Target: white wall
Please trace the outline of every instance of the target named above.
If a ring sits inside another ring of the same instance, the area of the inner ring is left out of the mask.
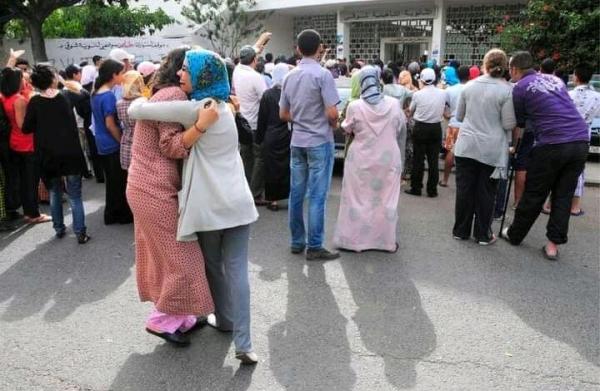
[[[275,13],[265,21],[265,30],[274,34],[265,51],[265,53],[271,52],[275,57],[279,55],[284,55],[288,57],[292,55],[294,51],[293,21],[293,17],[286,15],[282,15]]]

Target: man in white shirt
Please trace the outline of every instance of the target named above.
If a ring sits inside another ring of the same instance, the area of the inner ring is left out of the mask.
[[[259,107],[262,95],[267,88],[265,81],[262,75],[256,72],[257,56],[256,50],[251,46],[243,46],[240,52],[240,62],[236,67],[233,73],[232,80],[233,87],[240,104],[240,111],[242,115],[248,122],[254,133],[257,127]],[[263,162],[261,146],[257,144],[240,146],[240,153],[244,162],[245,173],[255,199],[258,204],[264,204],[261,199],[264,189],[264,162]]]
[[[586,122],[589,128],[594,118],[600,117],[600,94],[592,89],[589,83],[593,75],[593,68],[587,64],[580,64],[575,67],[574,80],[576,87],[568,93],[574,102],[577,109]],[[572,202],[571,209],[571,215],[576,216],[580,216],[584,214],[581,208],[581,199],[585,182],[584,177],[584,173],[582,173],[579,178]]]
[[[275,65],[273,62],[273,54],[271,53],[267,53],[265,56],[265,73],[271,75],[274,69]]]
[[[433,69],[427,68],[420,73],[420,79],[423,85],[422,89],[414,93],[411,101],[410,112],[415,122],[412,133],[413,143],[413,165],[411,175],[411,189],[406,190],[405,193],[420,197],[423,185],[424,165],[424,158],[427,157],[428,165],[427,197],[438,197],[437,188],[439,177],[439,157],[442,135],[441,123],[446,104],[446,93],[435,86],[436,76]]]

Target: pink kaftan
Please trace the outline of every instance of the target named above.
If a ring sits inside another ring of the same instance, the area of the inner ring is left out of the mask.
[[[352,102],[348,107],[345,120],[342,125],[346,133],[355,135],[350,147],[345,162],[339,213],[333,242],[337,247],[355,251],[369,250],[373,249],[391,251],[396,250],[396,229],[398,217],[397,210],[401,183],[402,161],[398,140],[398,136],[405,133],[406,119],[396,99],[386,96],[377,105],[371,105],[361,99]]]

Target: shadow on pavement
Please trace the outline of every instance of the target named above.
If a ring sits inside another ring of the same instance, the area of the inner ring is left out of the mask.
[[[598,209],[599,205],[597,192],[582,201],[588,213],[582,218],[572,218],[570,225],[570,242],[561,249],[561,259],[557,262],[549,262],[542,257],[541,248],[545,240],[547,217],[541,215],[521,246],[512,246],[503,240],[490,247],[481,247],[470,241],[455,241],[450,238],[452,218],[438,215],[426,211],[427,204],[404,199],[408,205],[400,205],[423,217],[419,222],[412,221],[411,230],[421,233],[423,240],[412,234],[413,240],[404,253],[405,259],[414,259],[408,266],[410,274],[416,281],[430,281],[440,288],[464,293],[474,297],[490,297],[506,305],[529,327],[551,338],[571,346],[588,362],[600,367],[600,295],[600,282],[598,278],[598,260],[600,256],[598,245]],[[453,214],[451,209],[439,209],[437,213]],[[443,238],[432,243],[428,238]],[[499,225],[494,224],[493,229],[496,233]],[[474,315],[467,312],[466,317]]]
[[[122,391],[132,390],[147,391],[180,390],[211,390],[244,391],[248,389],[251,383],[253,373],[256,366],[244,366],[240,365],[236,368],[224,364],[226,356],[230,353],[231,338],[229,334],[224,334],[207,327],[197,332],[194,337],[192,345],[188,348],[175,348],[156,340],[158,345],[153,352],[146,354],[132,354],[123,365],[112,384],[109,390]]]
[[[385,365],[385,374],[389,383],[398,388],[410,388],[416,385],[417,375],[416,366],[420,360],[430,355],[436,347],[436,336],[433,324],[423,309],[419,293],[413,282],[407,276],[407,272],[403,262],[399,260],[397,255],[382,255],[381,260],[364,261],[359,254],[345,254],[341,263],[346,280],[358,309],[353,318],[359,330],[362,342],[369,351],[383,358]]]
[[[356,380],[356,375],[351,367],[351,353],[346,331],[347,319],[341,314],[332,291],[325,278],[325,271],[323,265],[318,263],[307,265],[307,276],[303,271],[305,264],[295,260],[287,263],[287,277],[288,283],[287,310],[285,321],[275,324],[269,331],[268,335],[270,354],[270,367],[277,381],[288,390],[351,390]]]
[[[20,219],[12,224],[15,224],[15,229],[11,231],[0,232],[0,252],[6,248],[13,242],[26,233],[35,226],[27,224],[21,219]],[[52,223],[43,223],[47,225]]]
[[[129,278],[134,261],[133,248],[128,245],[127,240],[113,241],[114,234],[123,237],[132,236],[132,225],[123,226],[99,227],[96,222],[102,221],[102,210],[86,216],[86,221],[92,240],[85,245],[78,245],[73,234],[59,240],[54,238],[42,243],[20,260],[16,262],[0,276],[0,302],[10,301],[6,310],[0,317],[3,321],[17,321],[35,314],[42,310],[50,301],[55,302],[44,315],[44,320],[50,322],[60,322],[82,305],[101,300],[115,290]],[[51,224],[46,224],[48,230],[53,232]]]

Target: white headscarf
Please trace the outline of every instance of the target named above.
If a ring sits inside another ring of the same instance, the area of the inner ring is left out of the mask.
[[[289,73],[289,65],[284,63],[278,63],[274,68],[272,74],[273,86],[282,86],[284,80],[286,75]]]

